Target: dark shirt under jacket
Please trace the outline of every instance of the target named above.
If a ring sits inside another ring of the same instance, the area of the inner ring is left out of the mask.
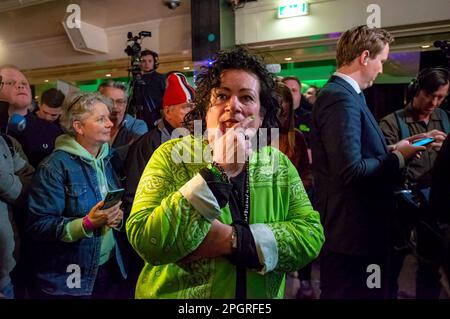
[[[26,122],[26,126],[24,130],[19,132],[10,130],[8,133],[19,141],[22,146],[24,152],[28,158],[29,162],[33,167],[37,167],[40,162],[47,156],[51,154],[55,146],[55,141],[57,137],[63,133],[63,132],[60,126],[52,122],[41,119],[35,113],[31,112],[25,116]]]

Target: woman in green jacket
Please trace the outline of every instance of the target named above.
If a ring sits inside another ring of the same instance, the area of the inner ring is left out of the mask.
[[[184,119],[193,134],[166,142],[157,149],[147,165],[139,184],[130,217],[127,222],[127,235],[132,245],[145,262],[136,289],[136,298],[282,298],[284,294],[285,274],[296,270],[317,257],[324,240],[323,231],[318,214],[312,207],[296,170],[288,158],[275,148],[264,145],[264,129],[277,127],[276,115],[278,106],[274,90],[274,82],[260,59],[245,49],[238,47],[231,50],[219,52],[211,66],[197,76],[196,106]]]

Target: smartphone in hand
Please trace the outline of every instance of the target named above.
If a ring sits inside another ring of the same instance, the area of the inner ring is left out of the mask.
[[[101,209],[106,209],[111,207],[117,204],[121,199],[124,194],[125,190],[126,189],[121,188],[119,189],[113,190],[108,192],[104,200],[104,204]]]
[[[430,138],[432,137],[428,138],[427,138],[419,140],[413,143],[412,142],[412,146],[425,146],[429,144],[434,142],[435,140],[435,138]]]

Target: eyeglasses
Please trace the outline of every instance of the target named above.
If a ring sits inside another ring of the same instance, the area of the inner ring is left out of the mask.
[[[26,81],[20,81],[18,82],[14,80],[9,80],[1,82],[3,85],[10,86],[16,86],[18,84],[21,86],[25,86],[23,87],[29,86],[28,82]]]
[[[117,100],[112,99],[110,100],[114,103],[112,104],[119,105],[124,105],[128,102],[126,100],[122,99],[115,99]]]

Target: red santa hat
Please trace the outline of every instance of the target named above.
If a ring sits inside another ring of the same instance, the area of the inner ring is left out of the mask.
[[[173,72],[168,75],[167,79],[167,83],[165,91],[163,98],[163,107],[185,103],[189,103],[193,102],[194,96],[194,90],[189,84],[184,74],[177,72]]]

